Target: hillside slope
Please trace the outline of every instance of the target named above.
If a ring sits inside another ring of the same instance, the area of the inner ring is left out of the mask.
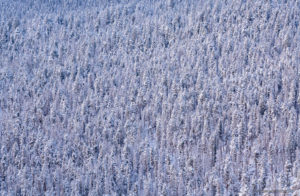
[[[0,195],[186,195],[260,195],[277,192],[297,195],[300,188],[300,127],[299,120],[300,104],[299,87],[300,65],[300,4],[299,0],[281,1],[220,1],[183,1],[179,0],[157,1],[88,1],[84,3],[75,0],[63,1],[14,1],[0,0],[0,99]]]

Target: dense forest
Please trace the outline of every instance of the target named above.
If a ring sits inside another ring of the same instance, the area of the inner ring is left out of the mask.
[[[300,195],[300,124],[299,120],[300,104],[300,0],[188,0],[137,0],[117,1],[41,0],[37,1],[23,0],[0,0],[0,195],[190,195],[194,196],[207,195]]]

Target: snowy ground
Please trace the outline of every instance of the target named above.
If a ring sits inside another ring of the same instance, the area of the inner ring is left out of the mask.
[[[300,2],[296,0],[262,0],[254,1],[211,0],[126,1],[58,0],[22,1],[0,0],[0,195],[227,195],[272,195],[276,192],[283,195],[300,195],[300,124],[299,120],[300,106]]]

